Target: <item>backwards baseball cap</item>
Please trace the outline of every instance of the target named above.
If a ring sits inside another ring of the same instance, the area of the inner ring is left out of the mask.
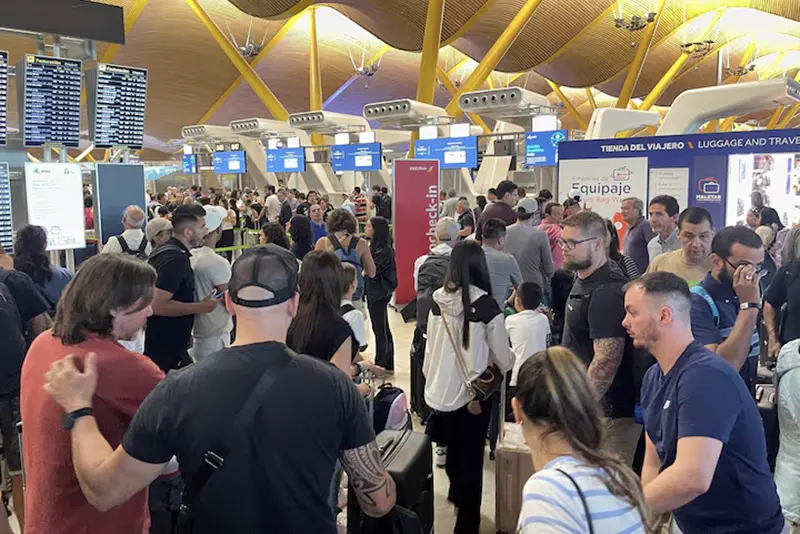
[[[526,197],[519,200],[516,205],[516,209],[518,217],[522,220],[529,219],[538,209],[538,202],[534,199],[530,197]]]
[[[438,240],[445,244],[447,244],[453,248],[459,239],[460,225],[453,217],[441,217],[438,222],[435,229]]]
[[[237,305],[250,308],[261,308],[278,305],[290,299],[297,291],[299,268],[297,260],[291,252],[275,244],[267,245],[246,250],[234,263],[232,269],[232,275],[229,285],[229,293],[232,301]]]
[[[145,230],[146,237],[148,241],[152,241],[156,235],[163,231],[169,230],[173,230],[173,226],[170,220],[163,218],[159,217],[153,219],[147,223]]]
[[[221,226],[223,220],[227,215],[227,211],[223,208],[219,206],[205,205],[204,209],[206,213],[205,220],[206,233],[211,233]]]

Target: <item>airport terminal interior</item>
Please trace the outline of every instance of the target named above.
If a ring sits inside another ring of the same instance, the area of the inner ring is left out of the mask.
[[[6,0],[0,2],[0,340],[0,424],[3,467],[0,488],[10,523],[0,520],[0,534],[379,533],[800,533],[800,291],[791,286],[800,268],[800,0]],[[279,361],[288,350],[311,356],[275,370],[253,362]],[[253,397],[274,398],[282,386],[284,400],[249,409]],[[210,436],[215,423],[239,440]]]

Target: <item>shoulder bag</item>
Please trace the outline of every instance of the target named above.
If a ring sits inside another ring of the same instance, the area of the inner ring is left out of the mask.
[[[256,385],[238,413],[231,428],[225,438],[216,440],[213,445],[204,455],[202,464],[195,473],[188,476],[175,528],[174,534],[192,534],[196,517],[195,507],[197,498],[213,474],[225,465],[225,460],[229,453],[230,440],[239,437],[251,422],[256,413],[263,403],[264,396],[288,365],[292,358],[290,357],[275,370],[265,372]]]
[[[452,345],[456,356],[457,361],[464,378],[465,384],[475,400],[481,402],[485,401],[500,388],[504,377],[497,365],[490,363],[481,375],[470,382],[468,368],[464,360],[460,345],[456,343],[448,324],[443,311],[440,316]]]
[[[594,530],[592,521],[585,496],[580,487],[574,479],[574,478],[560,468],[555,469],[568,478],[573,485],[577,491],[580,499],[583,505],[584,511],[587,521],[589,534],[594,534]]]

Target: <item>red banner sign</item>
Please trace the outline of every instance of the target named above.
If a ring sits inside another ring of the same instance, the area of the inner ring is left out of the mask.
[[[398,159],[393,161],[393,222],[398,284],[395,294],[395,303],[401,305],[409,303],[416,297],[413,279],[413,267],[416,259],[427,254],[436,244],[435,227],[438,221],[439,203],[439,163],[435,160],[422,160]]]

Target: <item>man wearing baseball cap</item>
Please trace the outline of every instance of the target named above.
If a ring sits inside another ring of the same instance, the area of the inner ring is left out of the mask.
[[[246,251],[234,264],[225,306],[238,318],[235,344],[186,368],[167,375],[140,406],[119,447],[112,451],[90,412],[97,376],[96,355],[87,355],[79,372],[73,355],[52,364],[46,389],[69,414],[81,410],[71,429],[73,465],[90,502],[103,511],[126,501],[158,477],[172,457],[176,456],[187,485],[183,503],[194,523],[194,531],[212,534],[254,532],[335,534],[338,528],[326,498],[337,458],[341,460],[363,514],[379,518],[390,511],[396,500],[395,484],[384,468],[363,400],[349,376],[329,363],[292,352],[285,344],[288,328],[298,308],[298,264],[292,253],[272,244]]]
[[[223,207],[207,205],[203,207],[206,213],[205,220],[205,235],[202,247],[193,250],[191,254],[191,266],[194,272],[195,282],[195,300],[199,301],[211,294],[219,296],[219,305],[209,313],[195,315],[193,329],[194,346],[190,352],[195,362],[199,360],[230,345],[230,335],[233,325],[231,317],[225,308],[222,296],[227,290],[231,277],[231,265],[226,258],[215,253],[214,249],[220,239],[222,222],[227,216],[227,212]]]
[[[146,238],[150,244],[153,251],[168,241],[172,235],[173,225],[169,220],[161,217],[157,217],[148,222],[145,231]]]

